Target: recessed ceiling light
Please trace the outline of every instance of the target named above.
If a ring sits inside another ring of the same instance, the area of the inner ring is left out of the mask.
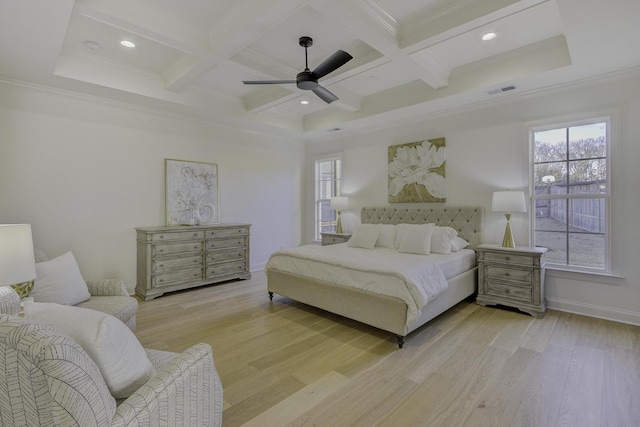
[[[89,48],[88,49],[96,51],[101,49],[101,45],[95,41],[87,40],[84,42],[85,47]]]
[[[302,100],[301,99],[300,104],[304,105],[308,105],[309,103],[309,101],[307,100]]]
[[[484,41],[488,41],[493,39],[496,38],[497,34],[493,32],[488,32],[482,36],[482,40]]]
[[[121,45],[126,47],[131,48],[135,47],[135,44],[132,42],[128,40],[122,40],[120,43]]]

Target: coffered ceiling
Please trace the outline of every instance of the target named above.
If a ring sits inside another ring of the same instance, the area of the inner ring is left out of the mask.
[[[640,66],[640,1],[631,0],[137,0],[1,0],[0,5],[0,79],[14,83],[51,87],[187,116],[195,119],[308,140],[323,139],[341,132],[386,125],[513,96]],[[329,105],[310,92],[299,89],[293,84],[255,86],[242,84],[243,80],[292,80],[305,66],[305,51],[298,43],[299,36],[311,36],[315,43],[307,50],[310,70],[341,48],[354,58],[319,82],[340,98]],[[132,49],[119,44],[124,38],[136,44]],[[497,37],[483,42],[482,36],[492,31]]]

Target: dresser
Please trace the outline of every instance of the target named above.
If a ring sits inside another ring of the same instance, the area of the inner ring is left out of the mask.
[[[250,224],[217,224],[216,225],[196,226],[143,227],[137,228],[137,282],[135,290],[136,295],[145,300],[149,300],[168,292],[235,279],[250,279]]]
[[[478,267],[478,293],[476,302],[481,305],[494,305],[498,304],[517,308],[522,311],[540,318],[544,316],[546,309],[546,301],[544,295],[544,255],[547,249],[539,247],[525,247],[505,248],[499,245],[484,244],[477,247]]]
[[[341,243],[346,243],[352,235],[351,233],[333,233],[325,232],[321,234],[321,242],[322,246],[331,245]]]

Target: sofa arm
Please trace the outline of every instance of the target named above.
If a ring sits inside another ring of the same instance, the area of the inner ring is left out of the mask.
[[[223,398],[221,382],[214,365],[211,347],[203,342],[193,346],[164,365],[141,387],[119,405],[111,426],[145,425],[162,426],[221,426]]]
[[[93,296],[129,296],[124,281],[117,279],[103,279],[101,280],[86,280],[89,292]]]

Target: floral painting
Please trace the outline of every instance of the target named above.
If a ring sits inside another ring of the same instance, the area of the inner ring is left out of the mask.
[[[219,223],[218,196],[218,173],[216,164],[165,159],[166,215],[167,225],[203,225],[213,223]]]
[[[445,145],[445,138],[432,139],[391,146],[388,147],[388,202],[393,203],[411,203],[446,202]]]

